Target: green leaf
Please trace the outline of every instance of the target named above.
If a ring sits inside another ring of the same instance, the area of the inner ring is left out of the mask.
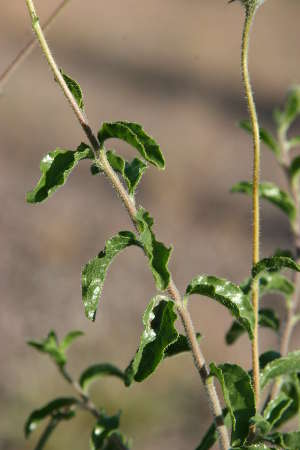
[[[239,445],[243,445],[249,433],[249,426],[251,417],[255,415],[255,399],[250,377],[239,365],[225,364],[217,366],[212,362],[210,365],[210,374],[215,376],[219,380],[222,390],[225,402],[231,417],[232,425],[232,429],[231,444],[234,446]]]
[[[300,432],[282,433],[278,432],[266,437],[266,439],[270,441],[273,445],[274,444],[281,446],[284,450],[299,450],[300,446]]]
[[[252,269],[252,277],[255,278],[263,273],[268,272],[278,272],[283,269],[289,269],[300,272],[300,266],[292,259],[288,257],[280,256],[273,256],[275,257],[267,258],[263,259],[256,264]]]
[[[296,351],[288,354],[287,356],[276,359],[265,366],[261,374],[260,379],[261,386],[262,390],[271,380],[280,376],[285,375],[291,374],[296,372],[300,372],[300,351]]]
[[[172,247],[168,248],[162,243],[156,240],[156,238],[152,230],[153,223],[154,223],[152,218],[144,208],[139,208],[136,217],[137,225],[140,235],[140,242],[148,258],[150,267],[156,283],[156,285],[159,290],[166,290],[170,282],[170,273],[168,269],[168,265],[172,249]]]
[[[106,416],[105,412],[101,412],[100,418],[98,419],[96,424],[93,429],[90,441],[90,450],[102,450],[106,440],[108,438],[112,431],[118,429],[120,421],[120,413],[116,415],[112,416]]]
[[[260,128],[260,139],[278,158],[280,155],[280,148],[277,142],[274,138],[268,131],[263,128]],[[243,120],[239,122],[239,124],[240,128],[246,131],[250,134],[252,134],[252,126],[249,120]]]
[[[160,169],[164,169],[165,165],[165,161],[159,146],[152,137],[147,134],[139,124],[125,121],[119,121],[111,123],[104,122],[98,134],[98,138],[101,145],[108,139],[115,138],[123,140],[135,148],[145,160],[154,165]]]
[[[100,364],[96,364],[89,367],[81,374],[79,381],[81,388],[86,392],[93,381],[104,376],[114,376],[121,379],[125,384],[126,378],[124,372],[123,372],[115,366],[108,363],[102,363]]]
[[[56,363],[59,367],[63,367],[66,363],[66,357],[64,351],[60,348],[56,334],[54,331],[50,331],[48,335],[44,340],[40,341],[36,341],[34,340],[28,341],[28,345],[36,349],[41,352],[49,355]]]
[[[267,364],[281,357],[281,354],[276,351],[272,350],[270,350],[261,354],[259,358],[259,362],[260,368],[261,370],[265,368]]]
[[[41,408],[33,411],[28,418],[25,424],[25,430],[24,428],[26,439],[36,429],[40,422],[48,417],[55,417],[59,418],[61,414],[63,418],[70,418],[74,416],[74,412],[70,408],[78,403],[78,399],[71,397],[62,398],[58,398],[52,401]],[[66,417],[63,416],[66,415]]]
[[[169,345],[165,351],[164,356],[164,358],[168,357],[175,356],[184,352],[188,352],[190,351],[190,347],[187,339],[186,336],[180,334],[175,342]],[[200,333],[196,333],[196,337],[198,341],[200,341],[202,337]]]
[[[114,431],[109,435],[103,448],[103,450],[129,450],[130,446],[127,439],[118,431]]]
[[[300,86],[295,85],[297,86],[294,86],[289,90],[287,100],[281,122],[287,129],[297,117],[300,113]]]
[[[45,446],[47,443],[53,432],[56,428],[60,421],[56,418],[53,417],[48,424],[42,434],[36,446],[35,445],[35,450],[42,450]]]
[[[299,147],[300,145],[300,136],[298,136],[291,138],[288,142],[288,149],[293,149],[291,148]]]
[[[158,295],[151,300],[143,316],[143,322],[144,330],[141,337],[139,347],[135,356],[125,371],[128,386],[134,381],[141,382],[153,373],[158,365],[164,358],[166,349],[178,339],[178,333],[174,326],[177,316],[175,312],[175,307],[174,302],[162,295]]]
[[[281,294],[286,297],[290,297],[294,292],[294,286],[292,282],[284,276],[276,272],[269,272],[260,277],[259,281],[260,297],[269,294],[273,293],[277,294]],[[245,295],[251,295],[252,280],[253,281],[251,277],[247,278],[240,286]]]
[[[187,295],[196,294],[204,295],[213,299],[224,305],[247,331],[251,340],[253,338],[254,320],[254,315],[253,308],[248,298],[238,286],[224,279],[217,278],[213,276],[202,275],[193,279],[187,288],[186,293]]]
[[[79,337],[83,336],[85,334],[81,331],[80,330],[76,330],[69,332],[63,339],[59,345],[59,349],[63,352],[65,352],[70,346],[73,342],[75,340]]]
[[[117,172],[121,174],[125,181],[128,187],[129,194],[134,195],[136,189],[140,181],[143,174],[147,168],[147,166],[144,162],[137,158],[134,158],[130,163],[118,155],[113,151],[107,151],[106,155],[109,162],[112,168]]]
[[[273,310],[269,309],[261,309],[259,312],[259,326],[270,328],[278,333],[280,324],[279,319]],[[245,328],[237,322],[235,321],[225,336],[226,342],[229,345],[233,344],[239,337],[245,333]]]
[[[270,401],[267,405],[264,411],[264,417],[266,421],[270,424],[270,430],[266,431],[268,432],[275,426],[282,417],[283,415],[290,406],[292,402],[292,401],[288,396],[281,392],[278,396]]]
[[[289,168],[289,174],[292,182],[294,186],[297,186],[299,184],[300,168],[300,156],[298,156],[293,159]]]
[[[60,69],[60,71],[68,87],[76,101],[79,107],[83,112],[84,108],[84,104],[82,91],[80,85],[73,79],[69,76],[64,73],[62,69]]]
[[[202,439],[201,443],[199,445],[196,449],[197,450],[209,450],[217,441],[219,436],[215,422],[214,421]],[[223,410],[224,423],[228,428],[231,424],[230,415],[227,409]]]
[[[240,447],[236,447],[229,449],[232,450],[271,450],[273,449],[269,447],[264,444],[252,444],[254,445]]]
[[[80,160],[87,159],[87,158],[92,159],[93,155],[91,150],[86,144],[81,144],[76,151],[67,150],[59,148],[47,154],[41,161],[40,168],[42,175],[36,186],[32,191],[28,192],[26,198],[28,203],[36,203],[44,201],[54,193],[57,189],[65,184],[69,176]]]
[[[289,398],[291,402],[288,408],[284,412],[278,421],[276,422],[275,427],[279,427],[299,413],[300,409],[300,385],[299,380],[297,374],[293,374],[286,378],[285,376],[285,380],[280,389],[280,393],[279,395],[283,394]]]
[[[259,184],[259,193],[260,197],[267,200],[273,204],[281,209],[289,218],[292,223],[296,220],[296,209],[295,204],[293,200],[289,194],[282,190],[277,186],[273,183],[268,182],[264,182]],[[231,190],[232,193],[243,193],[252,196],[252,182],[242,181],[232,187]]]
[[[271,429],[271,425],[270,424],[264,417],[259,414],[257,414],[251,418],[250,421],[251,425],[255,425],[256,433],[262,436],[266,435]]]
[[[84,267],[82,271],[82,296],[86,315],[88,319],[95,320],[97,310],[108,268],[116,255],[126,248],[133,245],[141,246],[132,232],[123,231],[116,235],[107,241],[104,250],[98,254],[98,256],[89,261]]]

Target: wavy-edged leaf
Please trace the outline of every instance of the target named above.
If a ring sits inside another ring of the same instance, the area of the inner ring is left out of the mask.
[[[41,352],[49,355],[56,363],[59,367],[63,367],[66,363],[66,356],[64,352],[60,347],[56,333],[52,330],[44,340],[40,341],[32,340],[27,342],[30,346]]]
[[[164,358],[168,357],[175,356],[184,352],[189,352],[190,348],[188,340],[185,336],[180,334],[175,342],[169,345],[165,351],[164,354]],[[198,342],[200,341],[202,337],[200,333],[196,333],[196,337]]]
[[[289,172],[291,180],[294,185],[294,186],[298,186],[299,182],[300,170],[300,156],[298,156],[293,159],[289,168]]]
[[[259,193],[260,197],[270,202],[281,209],[289,218],[292,223],[296,220],[296,209],[295,204],[291,196],[286,192],[282,190],[277,186],[273,183],[269,182],[265,182],[259,184]],[[251,196],[253,191],[252,182],[242,181],[232,187],[231,190],[232,193],[243,193]]]
[[[300,372],[300,351],[296,351],[288,354],[287,356],[276,359],[267,364],[264,368],[261,374],[260,379],[261,388],[263,389],[271,380],[280,376]]]
[[[300,448],[300,432],[281,433],[277,432],[271,435],[267,436],[266,437],[265,439],[269,441],[273,444],[281,446],[284,450],[299,450]]]
[[[84,267],[82,271],[82,297],[86,315],[89,320],[95,320],[97,310],[108,268],[116,255],[129,246],[136,245],[140,246],[140,244],[133,233],[128,231],[123,231],[113,237],[106,242],[106,245],[104,250],[98,254],[98,256],[89,261]]]
[[[254,315],[253,308],[248,298],[238,286],[224,279],[219,278],[212,276],[202,275],[193,279],[186,289],[186,295],[197,294],[203,295],[213,299],[224,305],[247,331],[251,340],[253,338],[254,320]]]
[[[36,186],[33,190],[27,193],[26,199],[28,203],[38,203],[43,201],[50,197],[56,190],[65,184],[69,176],[73,170],[81,160],[94,158],[91,149],[86,144],[82,144],[74,151],[57,148],[57,149],[47,154],[42,160],[40,164],[41,177]]]
[[[209,450],[217,441],[219,437],[219,433],[218,433],[216,425],[214,421],[205,434],[196,450]],[[223,412],[224,422],[225,426],[229,427],[231,424],[230,414],[229,414],[227,409],[224,409]]]
[[[262,128],[260,128],[260,138],[263,143],[278,157],[280,156],[280,148],[277,142],[274,138],[271,133],[269,133],[266,129]],[[239,122],[239,124],[240,128],[246,131],[251,134],[252,132],[252,126],[249,120],[243,120]]]
[[[292,399],[285,394],[281,392],[278,396],[270,401],[267,405],[264,411],[263,415],[265,420],[270,424],[270,429],[266,432],[269,432],[281,419],[283,415],[287,410],[290,406],[292,402]]]
[[[281,294],[285,297],[290,297],[294,292],[294,286],[292,282],[287,278],[279,273],[275,272],[266,273],[260,277],[259,282],[260,297],[269,294]],[[251,293],[252,279],[250,276],[248,279],[243,282],[240,286],[244,294],[248,295]]]
[[[129,194],[134,195],[136,189],[140,181],[143,174],[147,168],[147,164],[146,164],[138,158],[134,158],[130,163],[118,155],[113,151],[107,151],[106,155],[109,162],[112,168],[117,172],[121,174],[125,181],[128,187]]]
[[[60,68],[60,71],[68,87],[76,101],[79,107],[83,112],[84,108],[83,94],[80,86],[79,83],[66,74]]]
[[[232,429],[231,444],[234,446],[243,445],[249,433],[249,426],[251,417],[255,415],[255,399],[250,377],[240,366],[231,364],[224,364],[217,366],[212,362],[210,365],[210,374],[215,376],[219,380],[222,390],[225,402],[231,417]]]
[[[118,121],[112,123],[104,122],[98,134],[98,138],[101,145],[108,139],[113,138],[117,138],[126,142],[135,148],[145,160],[154,165],[160,169],[164,169],[165,165],[165,161],[159,146],[152,137],[148,135],[142,127],[142,126],[136,123],[123,121]]]
[[[153,373],[160,362],[163,360],[166,349],[178,339],[178,333],[174,326],[177,316],[175,312],[175,307],[174,302],[169,300],[167,296],[158,295],[151,300],[143,316],[143,322],[144,330],[141,337],[139,347],[135,356],[125,371],[128,386],[134,381],[141,382]]]
[[[259,326],[272,329],[276,332],[280,331],[279,330],[280,322],[278,317],[272,309],[264,308],[259,311]],[[230,345],[236,342],[237,339],[246,332],[245,328],[238,322],[234,321],[229,331],[226,334],[225,339],[227,344]]]
[[[111,364],[107,363],[99,363],[101,364],[96,364],[89,367],[80,375],[79,383],[82,388],[86,393],[90,385],[90,384],[99,378],[106,376],[112,376],[116,377],[120,379],[125,383],[126,379],[124,372],[115,366]]]
[[[58,398],[50,402],[41,408],[33,411],[28,418],[25,424],[24,430],[26,438],[36,429],[40,422],[48,417],[57,417],[59,418],[62,413],[62,418],[68,418],[68,416],[73,417],[74,413],[71,408],[78,403],[78,399],[71,397],[61,397],[63,398]]]
[[[252,277],[255,278],[265,272],[278,272],[283,269],[289,269],[300,272],[300,266],[292,259],[288,257],[280,256],[275,256],[270,258],[265,258],[258,262],[252,269]]]
[[[153,219],[144,208],[139,208],[136,217],[137,224],[140,234],[140,241],[148,258],[150,267],[156,283],[157,288],[160,290],[166,290],[170,282],[170,273],[168,267],[170,256],[172,251],[172,247],[168,248],[162,243],[156,240],[156,238],[152,230],[153,223],[154,223]]]
[[[74,330],[67,333],[67,334],[62,340],[59,345],[59,349],[64,352],[68,349],[77,338],[83,336],[84,334],[82,331],[78,330]]]

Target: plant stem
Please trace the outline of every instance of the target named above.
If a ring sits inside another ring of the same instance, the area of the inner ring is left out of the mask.
[[[252,260],[253,266],[259,261],[260,247],[259,239],[260,229],[259,206],[259,187],[260,165],[260,142],[259,127],[255,104],[251,85],[248,64],[249,43],[251,27],[255,13],[255,9],[251,8],[246,8],[246,13],[242,41],[242,52],[241,57],[242,77],[247,100],[250,119],[252,127],[254,156],[253,163],[253,218],[252,241]],[[258,323],[259,303],[259,281],[254,279],[252,289],[252,302],[254,310],[255,319],[254,336],[252,343],[252,356],[253,378],[256,406],[258,411],[260,400],[259,369]]]
[[[22,49],[8,66],[0,76],[0,93],[1,93],[11,77],[20,66],[23,62],[30,54],[37,44],[37,40],[33,37]],[[60,13],[70,0],[64,0],[53,12],[47,20],[42,27],[45,33],[47,32],[54,21]]]
[[[35,33],[40,43],[42,50],[55,77],[74,112],[91,144],[96,158],[99,153],[99,159],[97,160],[100,164],[102,169],[109,179],[120,197],[124,205],[128,212],[134,226],[136,229],[136,215],[137,211],[133,200],[129,195],[118,177],[110,165],[106,157],[104,149],[99,149],[100,146],[88,123],[87,118],[80,109],[77,104],[58,68],[45,38],[37,16],[33,0],[25,0],[32,20],[32,25]],[[219,435],[219,444],[221,450],[229,450],[230,446],[228,434],[227,430],[224,424],[221,405],[214,386],[212,377],[208,381],[209,375],[205,360],[196,337],[190,314],[184,305],[180,294],[175,284],[171,280],[168,290],[170,296],[176,305],[188,338],[196,367],[205,386],[211,408]]]

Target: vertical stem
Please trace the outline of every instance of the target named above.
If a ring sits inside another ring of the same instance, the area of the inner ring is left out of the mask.
[[[254,266],[259,260],[260,249],[259,246],[260,221],[259,214],[259,187],[260,165],[260,142],[259,127],[255,104],[251,85],[248,64],[248,56],[250,33],[251,27],[255,13],[255,8],[249,6],[246,11],[242,42],[242,53],[241,57],[242,75],[248,106],[249,114],[252,127],[254,156],[253,161],[253,204],[252,255],[252,262]],[[252,342],[252,352],[253,380],[256,404],[256,408],[259,409],[260,396],[259,373],[259,357],[258,334],[259,291],[259,280],[254,280],[252,290],[252,300],[255,317],[255,321],[254,338]]]
[[[131,219],[134,226],[136,227],[136,208],[133,200],[129,195],[121,182],[111,167],[108,161],[104,150],[99,148],[99,144],[89,125],[86,117],[80,109],[59,70],[51,52],[39,23],[33,0],[26,0],[27,7],[32,20],[32,26],[49,65],[64,94],[72,108],[79,122],[91,144],[95,154],[95,160],[101,164],[101,167],[120,197]],[[204,356],[197,341],[191,317],[174,282],[171,279],[168,289],[168,293],[176,305],[180,317],[184,326],[196,367],[204,384],[219,435],[219,445],[221,450],[229,450],[230,444],[227,429],[224,424],[222,412],[221,404],[208,370]],[[72,380],[66,372],[65,377],[70,383]],[[74,386],[78,391],[78,386]]]

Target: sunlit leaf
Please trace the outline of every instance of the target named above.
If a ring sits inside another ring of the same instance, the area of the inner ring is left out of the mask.
[[[296,209],[295,204],[291,196],[286,192],[282,190],[277,186],[273,183],[268,182],[264,182],[259,185],[259,193],[260,197],[267,200],[273,204],[281,209],[289,218],[291,222],[294,222],[296,218]],[[252,196],[253,190],[251,182],[243,181],[238,183],[231,188],[231,193],[243,193]]]
[[[76,101],[76,102],[81,110],[84,110],[84,104],[82,91],[80,86],[79,83],[66,74],[61,69],[60,71],[68,87]]]
[[[85,265],[82,271],[82,296],[86,315],[88,319],[95,320],[97,310],[108,268],[116,255],[126,248],[133,245],[141,246],[132,232],[124,231],[113,237],[106,242],[105,249]]]
[[[290,353],[286,356],[276,359],[265,366],[261,374],[260,379],[261,388],[263,389],[271,380],[280,376],[300,372],[300,351],[296,351]]]
[[[286,297],[290,297],[294,292],[294,286],[292,282],[287,278],[279,273],[275,272],[267,272],[262,275],[259,279],[259,283],[260,299],[265,295],[270,294],[280,294]],[[242,290],[246,295],[250,295],[253,280],[250,276],[248,279],[243,282],[240,286]]]
[[[169,345],[165,351],[164,355],[165,359],[167,357],[175,356],[184,352],[188,352],[190,351],[190,347],[187,339],[186,336],[180,334],[175,342]],[[200,341],[202,337],[200,333],[196,333],[196,337],[198,341]]]
[[[28,341],[28,345],[34,348],[43,353],[47,354],[55,361],[58,366],[63,367],[66,363],[66,356],[64,352],[60,347],[55,331],[50,331],[48,335],[44,340],[40,341],[36,341],[34,340]]]
[[[159,146],[152,137],[145,132],[141,125],[135,123],[123,121],[118,121],[111,123],[103,123],[98,135],[99,142],[102,144],[108,139],[113,138],[117,138],[126,142],[135,148],[145,160],[161,169],[165,168],[165,163],[164,158]]]
[[[80,160],[94,158],[91,149],[85,144],[81,144],[76,151],[61,149],[57,149],[47,154],[42,160],[40,165],[41,177],[36,186],[32,191],[28,192],[26,198],[28,203],[36,203],[44,201],[49,197],[60,187],[65,184],[69,176]]]
[[[202,275],[193,279],[187,288],[186,293],[187,295],[198,294],[209,297],[217,301],[229,309],[232,314],[237,320],[248,332],[250,339],[253,339],[254,319],[254,315],[253,308],[248,298],[238,286],[224,279],[217,278],[213,276]]]
[[[127,385],[131,384],[133,380],[140,382],[153,373],[158,365],[164,358],[165,352],[168,347],[178,339],[178,333],[174,326],[177,316],[175,312],[175,307],[174,302],[169,300],[167,297],[159,295],[153,298],[150,302],[143,316],[143,322],[144,330],[141,337],[139,347],[135,356],[125,371],[127,378]]]
[[[249,426],[251,417],[255,415],[255,401],[254,394],[250,377],[239,365],[225,364],[217,366],[212,362],[210,365],[210,374],[215,376],[219,380],[222,390],[225,402],[231,417],[232,427],[231,445],[243,445],[249,433]]]
[[[264,411],[264,417],[270,425],[270,430],[267,431],[269,431],[275,426],[282,417],[283,415],[291,405],[292,401],[288,396],[281,392],[278,396],[270,401],[267,405]]]
[[[292,259],[288,257],[280,256],[275,256],[270,258],[265,258],[258,262],[252,269],[252,277],[255,278],[265,272],[278,272],[283,269],[289,269],[300,272],[300,266]]]
[[[73,342],[75,340],[79,337],[83,336],[85,334],[81,331],[79,330],[75,330],[70,332],[63,338],[59,345],[60,350],[64,352],[68,349]]]
[[[81,387],[85,392],[89,389],[90,384],[99,378],[106,376],[113,376],[119,378],[125,383],[126,379],[124,372],[112,365],[107,363],[103,363],[101,364],[96,364],[89,367],[81,374],[79,381]]]

